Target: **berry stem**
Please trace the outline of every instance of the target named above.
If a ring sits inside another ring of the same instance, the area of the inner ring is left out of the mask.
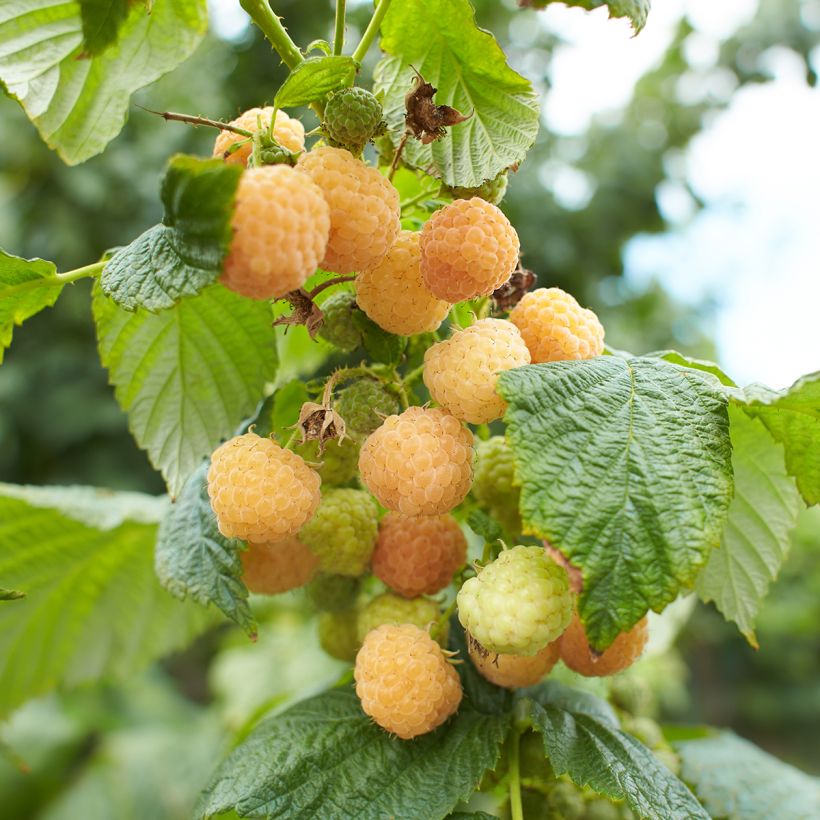
[[[144,110],[157,115],[168,121],[174,121],[187,123],[196,126],[207,126],[234,133],[249,138],[253,138],[253,133],[247,130],[220,121],[202,117],[174,112],[161,112],[140,106]]]
[[[435,198],[435,196],[440,190],[440,186],[423,192],[400,203],[400,207],[402,214],[407,210],[418,203],[430,198]]]
[[[424,371],[424,365],[422,364],[414,369],[404,376],[403,381],[405,388],[410,386],[422,376]]]
[[[388,10],[391,4],[391,0],[381,0],[378,5],[361,39],[352,56],[355,61],[361,63],[370,47],[378,32],[382,21]]]
[[[83,278],[96,277],[104,267],[107,261],[101,261],[63,273],[57,273],[53,276],[34,279],[10,286],[0,290],[0,299],[24,292],[42,287],[61,285],[72,283]]]
[[[513,728],[510,736],[509,753],[509,793],[511,820],[524,820],[523,809],[521,795],[521,785],[519,756],[520,744],[520,731],[517,726]]]
[[[333,55],[341,55],[343,50],[344,42],[345,22],[346,0],[336,0],[335,35],[334,33]]]
[[[430,633],[432,638],[436,639],[444,629],[445,629],[456,609],[457,601],[455,598],[453,600],[431,629]]]
[[[272,10],[267,0],[240,0],[240,5],[244,9],[270,42],[279,55],[283,62],[291,71],[304,61],[303,55],[287,32],[280,19]]]
[[[348,276],[339,276],[322,283],[318,285],[309,292],[308,295],[312,300],[320,293],[326,289],[336,285],[355,281],[355,275]]]

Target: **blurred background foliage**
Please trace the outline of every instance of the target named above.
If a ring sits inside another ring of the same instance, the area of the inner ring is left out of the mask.
[[[678,304],[657,281],[638,292],[623,279],[622,249],[630,237],[669,230],[657,193],[669,184],[688,189],[682,153],[704,126],[744,85],[768,82],[764,56],[773,48],[786,49],[803,61],[808,85],[817,83],[810,57],[818,36],[804,25],[806,0],[761,0],[755,18],[723,42],[715,65],[707,69],[687,62],[687,42],[694,30],[685,16],[663,58],[641,78],[625,108],[595,117],[584,135],[562,136],[543,128],[525,164],[513,176],[504,207],[521,236],[525,265],[537,273],[540,284],[564,287],[601,314],[611,346],[639,352],[671,347],[713,359],[710,304]],[[294,693],[321,688],[337,676],[342,666],[322,656],[299,597],[295,594],[268,609],[260,643],[253,647],[227,626],[124,687],[102,687],[49,697],[25,706],[0,732],[0,804],[9,818],[187,818],[196,794],[237,730]],[[699,605],[663,673],[651,675],[665,719],[727,725],[786,760],[820,774],[816,740],[820,728],[820,519],[816,511],[803,515],[791,555],[759,618],[760,651],[754,651],[718,613]],[[163,485],[133,441],[96,357],[87,281],[68,288],[56,306],[19,328],[0,372],[0,480],[21,483],[89,484],[162,493]],[[214,133],[166,122],[135,106],[125,130],[103,155],[68,169],[41,142],[17,105],[0,99],[0,246],[17,255],[53,259],[63,271],[94,261],[107,249],[125,243],[159,219],[158,183],[168,156],[176,151],[210,154]],[[224,117],[270,100],[284,72],[256,30],[250,29],[230,39],[211,34],[190,62],[134,98],[146,107]],[[535,14],[496,0],[476,0],[478,22],[496,34],[514,64],[548,96],[551,86],[551,59],[561,37],[535,22]],[[297,43],[331,35],[332,16],[328,0],[293,0],[276,3]],[[583,195],[567,199],[549,182],[567,171],[583,181]],[[368,3],[350,9],[350,41],[370,16]],[[704,93],[679,94],[681,75],[692,77]],[[618,70],[594,64],[589,71]]]

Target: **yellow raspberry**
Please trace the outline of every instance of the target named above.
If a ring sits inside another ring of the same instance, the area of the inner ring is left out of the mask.
[[[359,459],[359,468],[362,480],[384,507],[408,515],[439,515],[450,511],[462,501],[469,491],[472,482],[473,436],[454,416],[440,409],[429,409],[412,406],[399,415],[391,415],[363,444]]]
[[[239,183],[232,223],[234,234],[229,253],[225,261],[222,281],[225,286],[242,295],[257,299],[279,298],[288,292],[300,288],[317,267],[325,251],[330,227],[329,208],[317,186],[289,166],[275,165],[248,169],[243,173]]]
[[[213,151],[213,157],[223,157],[226,163],[246,165],[252,150],[252,144],[249,138],[227,131],[221,131],[216,139]],[[304,150],[305,129],[298,119],[290,117],[281,110],[276,112],[276,117],[273,132],[274,137],[278,143],[293,153],[298,153]],[[228,124],[252,132],[259,130],[260,126],[266,129],[270,127],[273,107],[250,108]],[[243,143],[234,151],[227,153],[236,143]]]
[[[533,364],[564,360],[588,359],[602,354],[604,343],[604,330],[594,312],[580,307],[574,297],[559,288],[539,288],[526,294],[511,312],[509,318],[518,328],[530,352]]]
[[[409,598],[438,592],[449,584],[454,574],[466,561],[467,542],[462,530],[452,516],[411,517],[396,513],[390,513],[381,520],[376,548],[372,557],[372,573],[400,595]]]
[[[321,189],[330,208],[331,222],[330,235],[321,268],[343,275],[378,265],[392,245],[400,229],[399,193],[378,170],[357,159],[345,149],[329,147],[319,147],[301,156],[296,167],[307,174]]]
[[[551,642],[533,656],[525,656],[509,654],[496,654],[484,648],[480,643],[470,636],[468,641],[470,658],[478,671],[485,679],[498,686],[511,689],[532,686],[540,682],[551,670],[559,658],[559,648],[558,641]]]
[[[429,732],[441,725],[457,710],[462,698],[461,684],[455,669],[447,660],[438,644],[423,630],[414,625],[383,625],[369,633],[357,655],[354,671],[356,690],[364,711],[381,727],[403,739],[409,739]]]
[[[240,554],[243,568],[242,579],[250,592],[267,595],[274,595],[302,587],[312,579],[318,567],[318,560],[308,548],[296,538],[289,537],[280,541],[265,543],[250,542],[247,549]]]
[[[561,660],[572,670],[586,677],[596,677],[613,675],[628,668],[641,656],[648,639],[648,622],[646,616],[627,632],[621,633],[609,647],[601,654],[593,654],[587,639],[584,628],[576,612],[569,626],[559,639]]]
[[[515,230],[502,212],[496,206],[477,197],[465,200],[457,200],[436,212],[424,226],[421,232],[421,273],[427,287],[438,298],[454,303],[491,293],[510,278],[516,267],[519,255],[519,240]]]
[[[295,535],[306,521],[310,519],[320,502],[320,478],[298,455],[282,448],[275,442],[252,433],[247,433],[230,439],[214,451],[208,473],[208,492],[220,531],[224,535],[254,542],[273,542]]]
[[[433,296],[425,286],[420,272],[420,233],[402,230],[385,257],[374,267],[362,271],[356,279],[357,304],[374,322],[387,332],[399,335],[408,336],[436,330],[448,313],[450,304]]]
[[[425,353],[423,378],[432,398],[457,418],[475,424],[489,423],[501,417],[507,408],[506,402],[496,392],[497,373],[530,364],[530,354],[516,327],[506,320],[486,318],[463,330],[457,330],[450,339],[431,346]]]

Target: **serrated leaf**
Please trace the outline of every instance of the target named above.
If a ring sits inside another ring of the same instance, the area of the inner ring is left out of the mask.
[[[407,344],[407,337],[399,336],[389,333],[381,328],[374,322],[361,310],[355,310],[352,315],[356,326],[360,331],[362,339],[362,344],[367,354],[373,361],[390,365],[395,365],[400,361]]]
[[[304,61],[292,71],[275,95],[274,104],[277,108],[295,107],[323,101],[332,93],[353,84],[357,69],[357,63],[352,57],[337,55],[311,58]]]
[[[12,255],[0,249],[0,363],[2,363],[4,351],[11,343],[14,325],[21,325],[24,321],[45,308],[53,305],[61,293],[63,285],[58,280],[52,285],[39,285],[32,287],[28,283],[51,279],[56,275],[56,266],[51,262],[39,259],[28,260]]]
[[[509,67],[502,49],[492,35],[476,26],[472,5],[466,0],[427,0],[423,2],[396,3],[389,9],[382,24],[381,48],[389,55],[379,62],[374,72],[374,92],[383,94],[385,117],[395,144],[404,132],[405,96],[411,90],[416,68],[438,91],[433,101],[451,106],[471,118],[446,130],[448,134],[427,146],[413,139],[409,140],[403,152],[403,161],[444,181],[446,185],[476,187],[514,164],[522,161],[535,140],[539,119],[537,99],[530,82]]]
[[[232,237],[231,221],[236,191],[242,171],[241,166],[227,164],[220,160],[177,155],[170,160],[161,188],[161,197],[165,211],[162,224],[152,227],[127,246],[116,251],[103,269],[100,282],[103,292],[126,310],[141,308],[154,312],[170,308],[183,297],[197,294],[219,277]]]
[[[522,491],[521,509],[526,531],[552,543],[582,570],[585,585],[578,605],[592,645],[604,650],[618,634],[631,628],[650,609],[660,611],[694,582],[696,574],[720,539],[733,492],[726,394],[713,376],[656,359],[607,356],[591,360],[533,365],[500,374],[499,391],[510,404],[505,419]]]
[[[0,714],[5,714],[26,700],[59,685],[70,686],[109,677],[128,678],[151,661],[181,647],[210,623],[209,615],[199,607],[179,603],[160,587],[153,572],[153,550],[158,525],[141,521],[108,519],[110,526],[90,526],[64,514],[59,508],[72,493],[71,488],[20,488],[0,484],[0,575],[6,583],[26,590],[26,598],[20,605],[0,607]],[[118,493],[101,496],[98,505],[118,507]],[[153,505],[157,509],[165,502],[147,497],[146,509]],[[36,505],[24,500],[25,492],[38,501]],[[89,516],[92,520],[105,521],[104,515]],[[55,500],[52,507],[46,506],[49,495]],[[134,501],[126,498],[126,507]]]
[[[153,0],[150,14],[144,2],[131,3],[127,18],[116,28],[117,37],[111,39],[109,30],[93,43],[101,52],[90,56],[84,55],[83,17],[80,2],[55,2],[51,0],[19,0],[0,6],[0,82],[19,101],[45,141],[70,165],[82,162],[99,153],[120,131],[127,116],[130,95],[168,72],[189,56],[204,36],[207,26],[206,0]]]
[[[156,315],[143,310],[128,313],[96,289],[93,302],[100,357],[109,374],[119,405],[128,413],[131,432],[165,478],[172,496],[177,496],[189,475],[256,407],[266,383],[273,379],[277,367],[276,344],[270,304],[241,298],[218,283]]]
[[[83,56],[100,54],[109,46],[116,42],[120,29],[127,17],[132,0],[79,0],[82,20],[83,40]]]
[[[486,542],[491,544],[496,542],[503,538],[504,534],[504,530],[499,522],[493,518],[485,511],[479,508],[474,508],[469,513],[466,520],[467,525],[479,536]]]
[[[253,638],[256,633],[256,623],[247,601],[248,591],[241,579],[242,567],[239,552],[245,547],[240,541],[225,538],[219,531],[207,492],[207,473],[209,464],[206,460],[187,480],[179,497],[168,510],[161,524],[156,546],[155,567],[160,583],[176,597],[183,599],[189,596],[201,604],[214,604],[229,618],[237,623]]]
[[[606,6],[609,11],[610,18],[625,18],[629,19],[636,33],[640,32],[646,23],[651,6],[650,0],[525,0],[521,5],[537,8],[543,8],[554,3],[559,2],[563,5],[591,10]]]
[[[724,530],[720,548],[712,551],[707,564],[698,576],[696,586],[700,598],[706,602],[712,601],[727,619],[735,622],[741,632],[753,646],[757,647],[754,631],[754,622],[770,584],[776,577],[789,549],[791,531],[794,527],[802,504],[793,480],[786,473],[782,446],[773,440],[760,421],[750,418],[738,407],[732,406],[729,411],[735,491]]]
[[[609,705],[590,694],[570,689],[555,681],[551,681],[522,692],[531,715],[534,729],[541,733],[547,756],[556,774],[567,774],[578,786],[589,786],[597,792],[613,799],[625,799],[637,816],[651,820],[709,820],[709,816],[684,784],[677,778],[641,743],[618,728],[617,721]]]
[[[485,772],[496,765],[511,719],[508,714],[487,715],[463,705],[456,716],[439,729],[408,742],[390,735],[366,717],[352,688],[333,690],[297,704],[278,716],[262,721],[217,771],[199,807],[198,816],[208,816],[233,809],[242,817],[283,816],[294,819],[320,817],[325,820],[384,818],[441,818],[472,792]]]
[[[682,759],[682,776],[693,788],[698,797],[712,816],[734,820],[795,820],[820,816],[820,781],[777,759],[745,740],[725,730],[710,738],[679,742],[675,746]]]

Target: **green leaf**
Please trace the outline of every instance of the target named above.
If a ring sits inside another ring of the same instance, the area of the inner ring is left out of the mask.
[[[373,361],[391,365],[398,364],[407,346],[407,337],[394,335],[382,329],[361,310],[356,310],[352,313],[355,324],[362,334],[362,344],[367,354]]]
[[[129,416],[129,426],[139,446],[146,450],[153,465],[163,473],[172,496],[176,496],[189,476],[223,439],[231,435],[239,423],[255,409],[266,383],[273,379],[277,367],[276,344],[270,304],[242,298],[217,283],[157,315],[141,310],[129,314],[96,289],[93,304],[101,360],[108,369],[117,400]]]
[[[650,0],[525,0],[521,5],[537,8],[544,8],[548,5],[559,2],[566,6],[579,7],[588,10],[593,10],[604,6],[608,7],[610,18],[628,18],[637,34],[642,30],[646,23],[651,6]]]
[[[485,511],[479,508],[474,508],[469,513],[466,520],[467,525],[479,536],[486,542],[491,544],[496,542],[503,538],[504,534],[503,528],[499,522],[493,518]]]
[[[404,131],[405,97],[412,87],[416,68],[438,91],[433,101],[439,105],[446,104],[469,116],[468,120],[447,129],[447,135],[426,146],[411,138],[405,147],[402,159],[412,166],[422,169],[451,186],[475,187],[524,159],[537,134],[539,119],[537,99],[530,82],[510,68],[499,45],[492,35],[477,27],[469,0],[427,0],[392,4],[382,23],[381,47],[389,55],[379,62],[374,73],[375,92],[382,94],[386,119],[396,144]]]
[[[116,29],[115,38],[111,27],[98,26],[91,39],[92,57],[85,54],[84,27],[100,21],[96,13],[83,15],[80,2],[45,0],[19,0],[0,9],[0,83],[19,101],[45,141],[69,164],[79,163],[99,153],[120,131],[127,118],[130,94],[156,80],[191,55],[207,30],[206,0],[153,0],[150,13],[143,2],[132,3],[126,19]]]
[[[654,358],[658,358],[685,367],[710,373],[716,377],[722,384],[731,387],[736,386],[734,381],[716,364],[712,362],[687,356],[674,350],[665,350],[646,354],[647,357]],[[623,354],[626,358],[630,358],[631,354]]]
[[[274,104],[277,108],[286,108],[307,105],[313,102],[322,102],[332,93],[353,84],[358,67],[356,62],[352,57],[338,55],[310,58],[304,61],[290,74],[275,95]]]
[[[21,703],[58,685],[71,686],[108,677],[127,679],[151,661],[181,647],[211,622],[203,609],[177,602],[160,587],[153,572],[153,551],[159,515],[166,501],[145,496],[140,521],[122,517],[127,509],[136,509],[134,495],[100,492],[96,505],[103,509],[98,516],[91,510],[90,495],[71,488],[34,488],[0,485],[0,575],[6,583],[26,590],[27,596],[19,605],[0,607],[0,711],[4,715]],[[81,498],[92,521],[108,521],[109,525],[84,524],[60,510],[75,498]],[[113,517],[108,508],[118,511]]]
[[[348,688],[332,690],[295,705],[280,715],[261,722],[223,764],[206,790],[197,815],[207,816],[233,809],[241,816],[286,816],[293,819],[319,817],[325,820],[397,817],[441,818],[474,790],[485,772],[496,765],[511,719],[508,714],[483,715],[464,703],[456,716],[436,731],[407,742],[380,730],[362,711],[354,691]]]
[[[253,639],[256,635],[256,624],[247,601],[248,590],[240,579],[242,568],[239,552],[245,547],[240,541],[225,538],[219,531],[207,492],[207,473],[209,464],[206,460],[187,480],[178,499],[171,506],[161,524],[156,549],[155,565],[158,578],[163,586],[176,597],[183,599],[189,596],[201,604],[214,604],[228,617],[241,626]]]
[[[162,185],[161,196],[165,212],[162,224],[152,227],[127,246],[118,250],[106,264],[101,277],[101,286],[104,293],[126,310],[141,308],[154,312],[170,308],[184,296],[196,295],[219,277],[232,237],[231,221],[236,191],[242,171],[240,166],[227,164],[220,160],[177,155],[170,160]]]
[[[79,0],[82,20],[83,40],[83,56],[99,55],[109,46],[116,42],[121,26],[127,18],[131,0]]]
[[[58,281],[53,285],[40,285],[38,281],[52,279],[56,274],[56,267],[53,263],[39,259],[28,260],[12,255],[0,249],[0,363],[2,363],[4,351],[11,343],[14,324],[21,325],[24,321],[45,308],[54,305],[61,292],[63,285]]]
[[[770,584],[776,577],[789,549],[791,531],[794,527],[802,504],[793,480],[787,475],[784,465],[783,447],[772,439],[760,421],[748,417],[739,407],[731,406],[729,410],[735,490],[720,548],[712,551],[707,564],[697,577],[696,590],[704,602],[712,601],[728,620],[734,621],[752,646],[757,647],[754,631],[754,622]]]
[[[504,420],[522,488],[521,509],[526,531],[552,543],[583,571],[584,589],[578,605],[592,645],[604,650],[619,633],[629,629],[650,609],[660,611],[692,583],[714,547],[718,546],[733,492],[726,394],[713,376],[656,359],[607,356],[591,360],[534,365],[500,374],[500,392],[510,404]]]
[[[786,820],[790,818],[811,818],[820,816],[820,781],[780,761],[743,739],[727,731],[709,738],[675,743],[682,760],[682,776],[693,788],[698,797],[712,816],[734,820]]]
[[[567,774],[578,786],[588,786],[597,792],[614,799],[625,799],[637,816],[651,820],[709,820],[709,817],[689,790],[641,743],[618,728],[617,721],[608,704],[587,693],[570,689],[555,681],[551,681],[522,692],[531,714],[534,729],[542,734],[546,754],[556,774]]]

